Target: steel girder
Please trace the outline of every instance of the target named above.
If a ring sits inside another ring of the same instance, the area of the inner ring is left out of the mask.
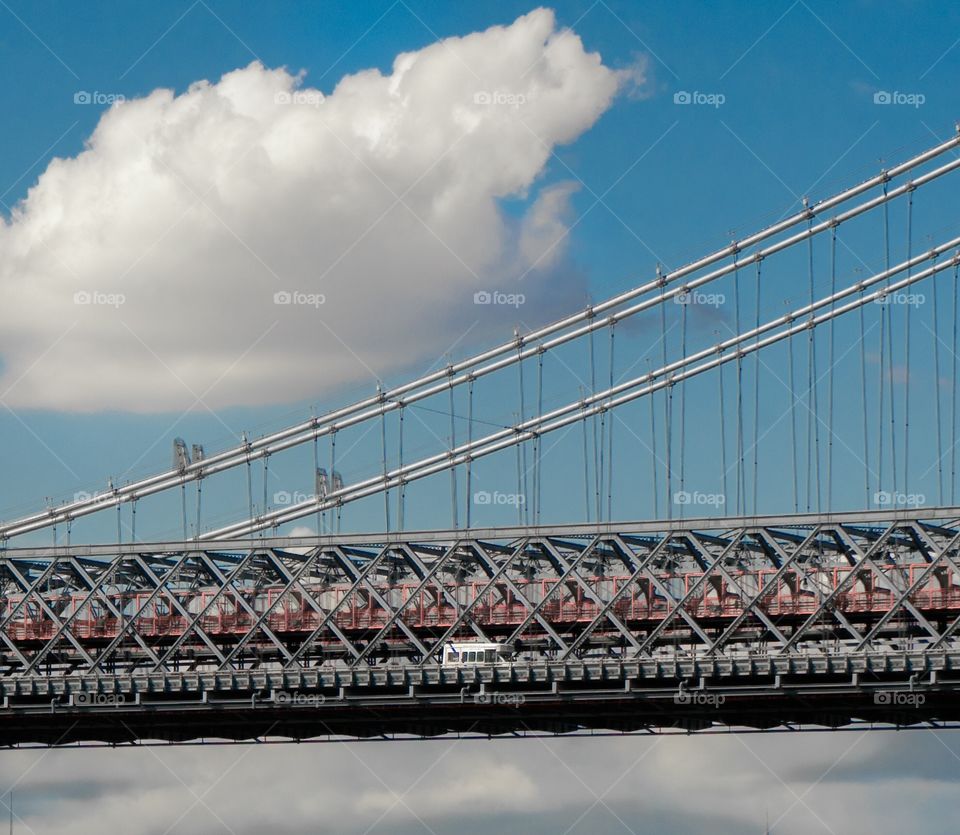
[[[672,523],[660,532],[636,525],[531,529],[518,538],[514,532],[435,532],[425,537],[320,537],[308,545],[277,539],[202,550],[194,544],[65,550],[9,550],[0,559],[0,677],[100,675],[117,671],[163,673],[187,670],[309,669],[326,665],[364,668],[390,661],[418,668],[435,664],[446,640],[499,640],[513,645],[518,659],[564,661],[587,658],[660,659],[759,652],[774,655],[802,655],[825,649],[859,652],[891,647],[939,650],[955,648],[960,619],[960,523],[946,519],[933,523],[898,513],[889,521],[798,517],[729,526],[725,520]]]

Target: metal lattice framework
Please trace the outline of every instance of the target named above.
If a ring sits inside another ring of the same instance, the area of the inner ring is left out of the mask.
[[[628,730],[655,727],[710,728],[718,722],[762,728],[794,722],[842,725],[857,720],[903,723],[954,720],[956,670],[960,668],[960,509],[943,509],[923,518],[891,512],[818,518],[808,516],[533,530],[518,529],[305,540],[223,541],[201,550],[181,544],[11,551],[0,562],[3,583],[0,742],[195,738],[405,733],[569,731],[585,728]],[[450,639],[502,641],[516,650],[511,662],[490,667],[443,667],[436,653]]]
[[[436,663],[439,647],[452,638],[507,642],[519,655],[562,661],[587,657],[648,658],[675,654],[718,655],[748,651],[774,655],[844,648],[856,652],[894,645],[935,651],[953,646],[960,621],[960,510],[942,510],[931,519],[874,515],[840,516],[831,521],[802,517],[627,525],[612,528],[564,527],[537,531],[439,532],[374,539],[363,536],[314,541],[221,542],[200,550],[169,546],[52,550],[10,551],[0,563],[3,581],[0,639],[4,642],[3,676],[164,672],[187,669],[234,671],[264,665],[290,671],[331,663],[352,668],[394,661],[421,666]]]

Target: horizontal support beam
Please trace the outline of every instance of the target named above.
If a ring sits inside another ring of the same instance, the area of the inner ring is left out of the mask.
[[[603,522],[534,526],[477,527],[469,529],[435,529],[326,535],[303,537],[224,538],[199,542],[195,540],[176,540],[113,544],[0,548],[0,557],[43,559],[68,556],[83,557],[112,557],[131,554],[171,554],[217,552],[234,553],[268,549],[289,550],[356,546],[379,547],[387,545],[426,544],[446,545],[452,542],[476,540],[500,542],[539,537],[580,539],[606,535],[648,535],[689,532],[723,533],[743,528],[808,528],[828,524],[862,527],[884,527],[894,523],[935,523],[949,527],[960,522],[960,507],[941,507],[867,510],[830,513],[811,513],[721,517],[705,517],[643,521]]]

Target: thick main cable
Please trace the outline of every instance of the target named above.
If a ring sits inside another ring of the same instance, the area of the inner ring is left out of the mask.
[[[206,477],[329,434],[445,390],[450,385],[459,385],[507,366],[539,349],[534,343],[586,320],[588,324],[552,340],[547,349],[592,332],[727,274],[737,267],[750,264],[874,208],[960,167],[959,158],[840,214],[741,259],[736,259],[741,251],[823,213],[960,145],[959,135],[865,181],[705,257],[589,308],[520,337],[520,346],[533,346],[511,357],[510,352],[518,346],[516,339],[383,393],[253,441],[244,441],[241,445],[179,469],[170,470],[86,499],[72,502],[0,525],[0,540],[50,526],[175,487],[191,480]],[[669,293],[663,293],[664,287],[730,256],[736,260]],[[658,288],[660,295],[601,320],[598,316]],[[506,353],[507,357],[466,374],[459,373]],[[449,379],[431,388],[422,388],[445,378]]]
[[[805,329],[814,327],[936,274],[960,261],[960,254],[949,259],[839,307],[834,307],[826,313],[808,318],[799,324],[743,347],[758,335],[752,330],[673,362],[662,368],[556,409],[551,412],[477,440],[470,449],[466,446],[446,451],[411,464],[405,471],[393,471],[387,480],[375,477],[343,489],[339,494],[330,498],[331,505],[339,505],[388,489],[394,481],[419,479],[532,439],[536,433],[545,434],[665,388],[792,336]],[[879,273],[809,305],[765,323],[759,330],[764,333],[808,315],[813,310],[822,308],[926,261],[935,259],[946,251],[960,247],[959,236],[891,269]],[[313,502],[306,502],[270,519],[248,520],[205,534],[203,539],[224,538],[257,530],[259,525],[280,524],[294,520],[315,510]],[[715,358],[685,371],[680,370],[713,354]],[[726,353],[733,347],[740,348],[735,352]]]

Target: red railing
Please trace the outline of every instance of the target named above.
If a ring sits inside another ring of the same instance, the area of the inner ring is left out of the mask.
[[[300,592],[289,592],[280,599],[281,586],[253,592],[245,599],[257,615],[251,615],[226,594],[215,601],[216,589],[176,593],[178,599],[191,618],[206,609],[198,624],[207,635],[244,635],[263,611],[271,610],[265,624],[276,633],[305,633],[317,628],[329,610],[347,594],[352,596],[333,616],[337,628],[350,632],[382,628],[392,616],[363,589],[350,591],[350,586],[306,587],[322,611],[316,611]],[[732,620],[744,612],[745,604],[762,590],[766,592],[760,605],[771,618],[809,615],[819,607],[817,595],[790,572],[771,587],[773,569],[732,575],[745,590],[742,594],[720,578],[713,577],[690,596],[683,608],[696,619]],[[527,600],[535,605],[546,599],[538,614],[557,627],[591,622],[601,609],[577,584],[552,579],[514,581]],[[417,593],[414,583],[377,588],[391,606],[402,609],[404,622],[414,629],[444,629],[456,621],[456,610],[434,586]],[[174,611],[167,600],[158,598],[148,603],[150,592],[111,595],[112,604],[131,618],[123,623],[132,625],[142,637],[174,637],[186,631],[189,619]],[[79,640],[111,639],[119,633],[120,621],[101,601],[83,603],[86,593],[44,597],[47,602],[69,626],[71,633]],[[675,605],[656,591],[647,579],[640,579],[621,595],[612,609],[618,618],[634,626],[652,625],[666,617]],[[485,592],[471,609],[471,617],[482,625],[513,627],[527,619],[529,608],[506,586]],[[847,614],[883,615],[898,597],[889,590],[875,587],[868,574],[836,598],[836,608]],[[60,627],[31,599],[6,626],[5,632],[14,641],[50,640]],[[960,585],[941,586],[934,578],[909,598],[920,611],[960,611]],[[692,572],[658,576],[658,580],[678,599],[691,592],[704,575]],[[831,593],[848,576],[850,569],[838,567],[809,574],[823,596]],[[626,576],[585,578],[602,600],[617,595],[630,580]],[[463,606],[476,600],[486,583],[473,582],[446,588]],[[888,569],[899,574],[899,584],[910,583],[928,566],[922,563]],[[22,598],[10,597],[0,602],[0,618],[18,606]]]

